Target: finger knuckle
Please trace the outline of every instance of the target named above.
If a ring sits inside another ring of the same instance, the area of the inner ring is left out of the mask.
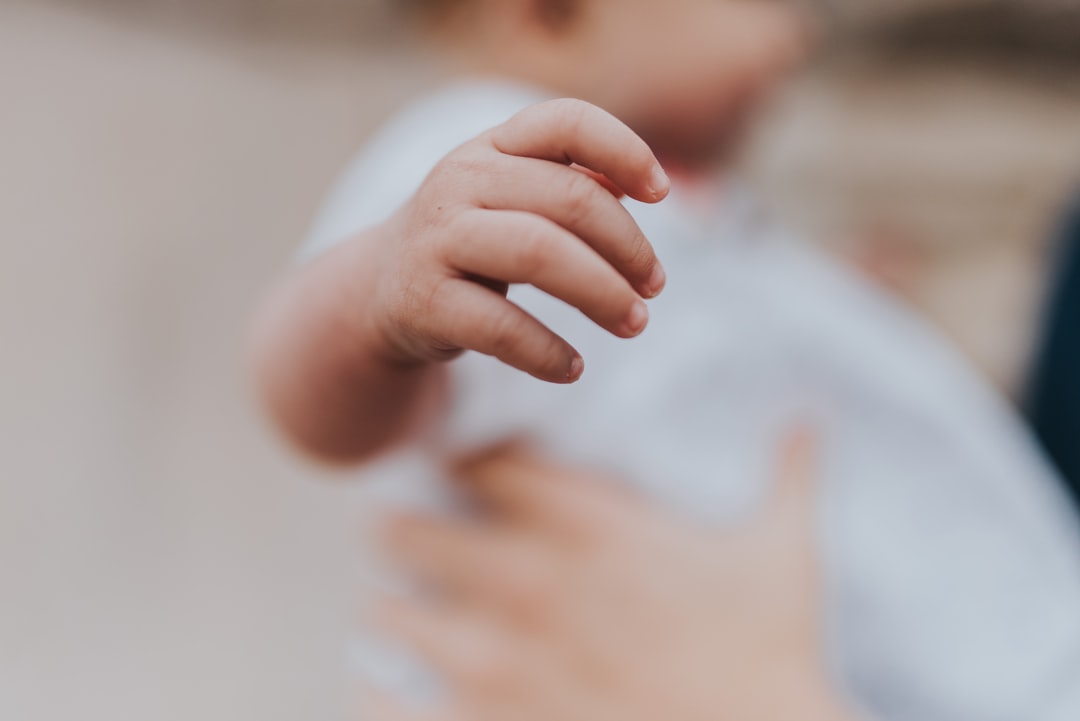
[[[464,213],[470,206],[469,202],[455,196],[456,190],[451,189],[448,183],[435,183],[423,189],[413,201],[414,219],[404,240],[407,245],[418,249],[422,248],[427,256],[446,243],[454,241],[459,233],[457,224]]]
[[[428,349],[434,360],[448,360],[457,356],[462,350],[449,336],[448,330],[440,324],[430,322],[440,312],[445,316],[446,306],[450,304],[450,296],[448,284],[453,281],[442,279],[423,288],[417,289],[414,299],[414,312],[418,317],[425,320],[416,323],[416,334],[425,339]]]
[[[428,184],[432,184],[449,194],[455,194],[468,187],[464,181],[482,176],[486,171],[489,165],[489,161],[479,153],[463,148],[447,156],[438,162],[428,177]]]
[[[435,336],[437,329],[433,329],[430,319],[434,318],[445,301],[446,293],[446,285],[444,279],[424,280],[406,275],[399,281],[398,300],[388,312],[388,320],[394,327],[398,328],[403,337],[412,341],[420,341],[425,346],[441,342]]]
[[[452,207],[446,209],[439,221],[440,232],[434,242],[436,252],[440,258],[445,259],[449,251],[454,248],[463,248],[477,241],[479,236],[476,230],[478,212],[472,209],[461,207]]]
[[[398,294],[397,302],[392,305],[387,313],[388,319],[392,325],[400,330],[404,336],[414,338],[420,335],[421,319],[426,317],[427,309],[423,298],[426,294],[417,287],[417,285],[406,280]]]
[[[652,245],[639,229],[635,229],[632,239],[628,244],[624,261],[627,266],[642,273],[650,272],[657,261]]]
[[[580,131],[589,118],[600,110],[586,101],[570,98],[552,101],[552,109],[562,126],[569,132]]]
[[[566,180],[564,188],[566,196],[564,209],[569,223],[577,225],[586,222],[602,199],[599,194],[603,192],[597,182],[582,173],[575,173]]]
[[[439,280],[428,282],[420,282],[414,279],[405,279],[409,308],[415,316],[422,318],[432,317],[439,308],[444,294],[444,284]]]
[[[523,348],[524,340],[522,329],[516,318],[508,312],[499,315],[490,321],[492,353],[500,359],[504,359],[518,356]]]
[[[552,259],[555,249],[551,236],[543,228],[533,225],[523,230],[515,241],[514,252],[516,264],[521,268],[533,272],[542,271],[547,268]]]

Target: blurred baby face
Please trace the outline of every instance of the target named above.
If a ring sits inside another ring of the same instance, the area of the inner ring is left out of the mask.
[[[626,121],[668,159],[690,165],[713,161],[727,149],[755,102],[802,57],[809,39],[804,16],[786,0],[593,0],[583,3],[576,25],[574,42],[583,43],[590,68],[582,68],[597,91],[593,99]]]

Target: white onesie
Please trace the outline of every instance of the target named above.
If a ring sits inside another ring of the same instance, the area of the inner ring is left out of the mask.
[[[437,473],[439,449],[463,450],[527,433],[563,459],[607,468],[664,504],[720,523],[746,511],[762,495],[780,432],[794,420],[810,417],[823,427],[826,447],[822,539],[828,577],[829,639],[834,660],[855,698],[873,715],[898,721],[1080,721],[1080,530],[1058,480],[1013,412],[949,347],[897,303],[769,225],[740,191],[729,187],[708,212],[693,211],[679,187],[658,207],[627,203],[669,272],[668,289],[650,305],[652,321],[642,338],[616,340],[574,310],[530,288],[514,288],[511,296],[581,350],[587,375],[573,387],[550,386],[475,353],[454,362],[454,396],[448,419],[435,435],[367,471],[358,492],[374,507],[383,502],[450,504]],[[330,200],[305,249],[309,256],[380,220],[407,200],[440,157],[543,96],[512,84],[474,83],[453,86],[412,106],[393,120],[351,167]],[[356,655],[361,667],[384,683],[411,682],[415,670],[388,649],[362,642]]]

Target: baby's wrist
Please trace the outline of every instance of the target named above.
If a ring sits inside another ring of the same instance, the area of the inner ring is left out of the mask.
[[[429,365],[435,360],[430,352],[416,339],[410,338],[406,329],[409,324],[391,281],[396,275],[393,253],[387,252],[397,244],[401,224],[396,216],[356,236],[346,243],[334,282],[341,290],[343,301],[338,306],[345,315],[353,345],[351,351],[361,357],[398,369],[413,369]]]

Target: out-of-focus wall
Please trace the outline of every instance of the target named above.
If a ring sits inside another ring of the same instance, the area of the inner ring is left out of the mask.
[[[252,30],[233,32],[124,14],[122,6],[98,14],[81,3],[5,0],[0,6],[0,566],[0,716],[11,721],[150,719],[157,721],[260,721],[343,718],[342,640],[353,608],[349,572],[359,560],[343,489],[294,459],[264,426],[251,399],[241,353],[246,324],[263,289],[287,264],[325,190],[339,169],[386,112],[431,81],[428,68],[401,47]]]
[[[62,6],[91,10],[97,14],[150,24],[236,36],[272,36],[289,42],[304,41],[316,43],[362,41],[366,43],[390,44],[400,38],[400,22],[395,10],[396,0],[40,0]]]
[[[779,103],[759,131],[760,142],[747,164],[782,219],[845,259],[867,269],[940,330],[1003,392],[1022,402],[1030,355],[1039,335],[1045,285],[1052,268],[1057,227],[1066,208],[1080,188],[1080,81],[1075,73],[1080,63],[1051,61],[1031,67],[1011,68],[1008,54],[1001,60],[961,55],[935,58],[929,52],[871,57],[857,53],[825,63],[803,76]]]

